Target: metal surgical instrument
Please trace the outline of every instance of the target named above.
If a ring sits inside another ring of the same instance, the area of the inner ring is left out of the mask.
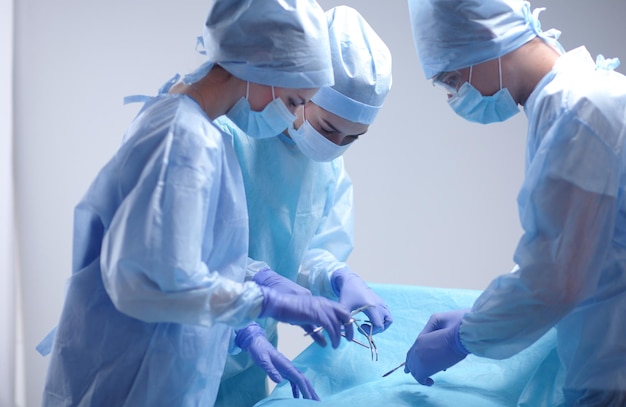
[[[375,360],[378,361],[378,351],[376,346],[373,340],[373,334],[372,336],[373,327],[370,326],[370,333],[368,334],[364,331],[362,327],[358,324],[359,320],[354,318],[355,315],[372,306],[373,305],[365,305],[358,308],[351,312],[351,317],[349,321],[344,324],[345,325],[354,323],[356,326],[358,331],[362,333],[368,340],[369,346],[353,338],[352,341],[366,348],[370,349],[372,361],[373,359],[375,354]],[[324,329],[321,325],[313,330],[304,334],[306,336],[316,333],[320,332]],[[345,334],[340,334],[345,337]],[[368,322],[372,323],[369,321],[365,321]]]
[[[405,365],[406,362],[403,362],[403,363],[382,375],[382,377],[385,377],[389,375]]]

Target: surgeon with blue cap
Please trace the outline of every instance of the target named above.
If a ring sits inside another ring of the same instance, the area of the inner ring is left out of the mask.
[[[393,319],[384,301],[345,263],[353,248],[353,187],[345,169],[342,155],[350,145],[364,134],[375,119],[391,87],[391,55],[386,45],[358,12],[348,6],[340,6],[326,11],[335,85],[321,88],[308,103],[299,108],[295,124],[284,133],[276,132],[276,137],[260,139],[253,137],[234,124],[231,116],[218,118],[217,123],[234,137],[235,148],[241,165],[245,184],[250,226],[249,272],[257,282],[270,285],[285,292],[320,295],[338,301],[352,311],[368,304],[361,319],[363,333],[379,333],[389,327]],[[245,353],[230,357],[222,381],[217,406],[249,406],[267,395],[266,377],[280,381],[274,370],[279,371],[291,381],[293,390],[308,391],[316,399],[315,390],[275,348],[277,341],[276,320],[263,319],[238,332],[238,340],[263,342],[267,350],[267,360],[278,360],[263,369],[253,365]],[[322,344],[326,341],[321,334],[312,334],[313,339]],[[310,326],[303,326],[309,332]]]
[[[247,278],[248,220],[243,180],[231,137],[214,126],[213,119],[235,109],[237,122],[252,133],[284,130],[292,123],[297,106],[306,103],[318,88],[334,84],[324,13],[314,0],[219,1],[212,2],[204,30],[203,42],[209,61],[174,87],[175,79],[167,83],[156,97],[149,98],[130,126],[121,147],[99,173],[75,209],[74,228],[73,268],[58,329],[53,337],[52,352],[43,397],[43,406],[214,406],[227,355],[241,347],[254,353],[255,347],[236,339],[236,332],[258,318],[269,318],[294,324],[307,324],[324,328],[336,348],[343,334],[349,341],[353,334],[350,310],[341,304],[319,296],[290,294]]]
[[[532,11],[529,2],[517,0],[409,0],[410,17],[416,48],[426,78],[443,87],[448,94],[448,102],[455,112],[470,121],[484,123],[506,120],[523,108],[528,121],[525,179],[518,196],[519,214],[523,232],[514,255],[516,266],[513,271],[495,278],[469,310],[454,310],[433,315],[407,354],[405,369],[421,384],[432,385],[434,374],[458,363],[469,353],[486,358],[505,359],[528,347],[555,325],[558,337],[558,353],[565,371],[561,406],[622,406],[626,405],[626,285],[626,166],[626,77],[613,71],[620,61],[600,56],[594,61],[584,46],[565,52],[557,41],[559,32],[555,30],[542,31],[538,18],[541,9]]]

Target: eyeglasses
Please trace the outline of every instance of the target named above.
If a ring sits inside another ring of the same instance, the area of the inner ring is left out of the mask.
[[[437,86],[442,88],[450,95],[455,96],[463,82],[461,73],[457,70],[458,71],[443,72],[437,75],[432,81],[433,86]]]

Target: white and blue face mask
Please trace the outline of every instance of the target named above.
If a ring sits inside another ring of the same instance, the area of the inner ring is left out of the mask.
[[[252,111],[248,100],[249,90],[249,82],[247,82],[246,96],[241,98],[225,115],[251,138],[259,139],[277,136],[290,126],[296,118],[294,114],[290,112],[284,103],[281,98],[275,98],[274,89],[272,85],[272,102],[268,103],[262,111]]]
[[[292,122],[288,129],[288,134],[296,144],[302,153],[307,157],[318,162],[329,162],[339,157],[346,151],[350,144],[342,145],[338,145],[329,140],[315,129],[306,119],[304,115],[304,106],[303,109],[303,116],[304,120],[301,126],[297,130]]]
[[[459,89],[448,101],[452,109],[460,116],[469,121],[484,124],[505,121],[519,112],[518,106],[507,89],[502,87],[501,61],[499,57],[498,61],[499,65],[500,86],[500,90],[491,96],[483,96],[471,83],[472,71],[472,67],[470,67],[469,81],[464,83]]]

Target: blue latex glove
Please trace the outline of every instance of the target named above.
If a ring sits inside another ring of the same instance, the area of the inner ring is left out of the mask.
[[[412,375],[420,384],[430,386],[435,382],[429,377],[436,373],[454,365],[464,359],[469,353],[460,341],[459,330],[463,316],[470,310],[457,310],[433,314],[424,328],[419,335],[407,354],[404,372]]]
[[[287,278],[282,276],[269,268],[266,268],[256,273],[253,277],[253,281],[260,285],[272,288],[282,293],[289,294],[293,294],[305,296],[312,296],[312,293],[307,289]],[[317,343],[323,347],[327,345],[326,340],[322,332],[313,332],[315,326],[308,324],[304,324],[300,326],[310,334],[311,338]]]
[[[252,323],[241,330],[237,331],[236,335],[235,342],[241,349],[249,353],[256,364],[262,368],[275,383],[279,383],[284,379],[288,379],[291,385],[293,397],[298,399],[301,392],[304,399],[320,400],[312,385],[304,375],[292,364],[290,360],[281,353],[267,340],[264,330],[256,323]]]
[[[341,304],[318,296],[305,296],[293,294],[284,294],[275,289],[259,285],[264,297],[260,318],[270,318],[296,325],[310,325],[323,327],[330,337],[333,348],[338,348],[343,331],[348,342],[353,339],[353,326],[349,310]]]
[[[372,306],[363,311],[369,318],[371,325],[367,324],[362,324],[361,326],[365,333],[369,333],[376,334],[384,331],[392,324],[393,319],[387,306],[383,300],[356,274],[347,268],[343,268],[334,272],[331,277],[331,283],[336,295],[339,297],[339,302],[345,305],[351,312],[367,304]]]

